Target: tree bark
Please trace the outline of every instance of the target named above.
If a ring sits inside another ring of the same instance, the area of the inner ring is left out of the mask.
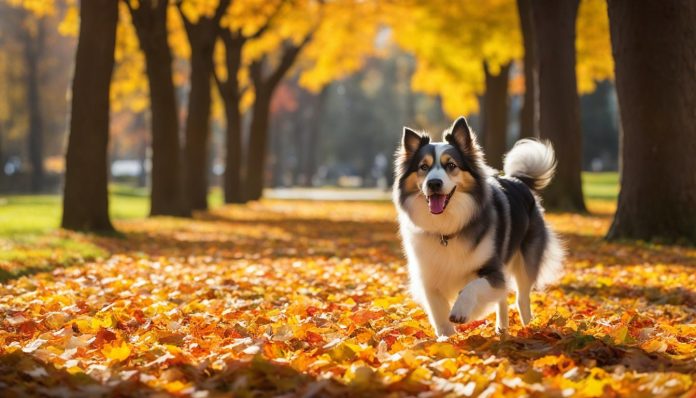
[[[508,90],[510,63],[502,66],[498,75],[492,75],[486,62],[484,62],[485,82],[485,92],[483,102],[483,144],[488,165],[498,169],[502,169],[502,160],[506,150],[506,146],[508,114]]]
[[[167,20],[168,1],[141,0],[138,8],[131,6],[130,0],[126,0],[130,10],[132,18],[146,62],[146,71],[150,90],[152,142],[151,203],[150,216],[165,215],[175,216],[188,215],[183,205],[181,175],[178,111],[172,69],[172,56],[168,41]]]
[[[63,206],[62,227],[77,230],[112,231],[113,227],[110,221],[108,212],[107,161],[107,150],[109,135],[109,97],[111,77],[114,64],[114,53],[118,15],[118,2],[110,0],[91,0],[81,2],[80,11],[81,20],[72,90],[72,102],[69,139],[66,160],[66,170]]]
[[[538,72],[536,62],[535,36],[534,31],[533,18],[531,6],[531,0],[517,0],[518,11],[520,20],[520,24],[523,40],[524,52],[523,63],[525,83],[525,91],[523,99],[523,104],[520,113],[520,131],[519,138],[530,138],[539,136],[538,127],[538,103],[539,99],[538,86]]]
[[[42,189],[44,176],[43,155],[43,132],[44,126],[41,105],[41,99],[39,63],[43,50],[45,31],[43,18],[37,17],[37,29],[33,35],[25,26],[24,39],[24,55],[27,71],[26,76],[27,98],[27,107],[29,116],[28,147],[29,160],[31,165],[31,177],[30,188],[32,192],[37,193]]]
[[[547,207],[559,210],[576,211],[585,211],[581,182],[582,144],[575,65],[575,26],[579,0],[532,0],[532,7],[536,44],[538,54],[540,109],[540,137],[551,141],[555,150],[558,163],[555,178],[544,194],[544,202]]]
[[[608,6],[612,47],[615,63],[616,84],[622,126],[621,141],[621,187],[617,211],[608,237],[651,240],[696,242],[696,133],[696,76],[694,67],[696,63],[696,3],[689,0],[652,0],[641,2],[639,8],[632,1],[610,0]]]
[[[221,0],[213,17],[201,17],[195,24],[189,21],[182,12],[182,16],[191,48],[191,67],[189,101],[185,131],[186,143],[184,152],[185,156],[185,201],[187,213],[194,210],[206,210],[208,206],[207,200],[209,171],[208,164],[208,147],[210,135],[211,87],[211,80],[214,70],[213,55],[215,42],[220,31],[219,23],[231,0]]]
[[[242,117],[240,109],[240,105],[242,94],[237,76],[241,68],[242,60],[242,50],[246,40],[240,33],[236,35],[229,31],[223,31],[221,35],[225,48],[226,54],[227,80],[223,82],[216,77],[218,88],[224,103],[226,119],[226,148],[225,171],[223,186],[225,203],[244,203],[244,196],[242,190],[242,150]]]

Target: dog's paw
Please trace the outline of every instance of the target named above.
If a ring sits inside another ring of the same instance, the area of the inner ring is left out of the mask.
[[[441,337],[448,337],[454,334],[455,334],[456,330],[452,324],[448,322],[444,324],[440,325],[435,326],[436,335],[440,338]]]
[[[476,304],[470,297],[464,296],[460,294],[454,304],[449,316],[449,320],[454,323],[458,323],[462,324],[473,320],[472,313]]]

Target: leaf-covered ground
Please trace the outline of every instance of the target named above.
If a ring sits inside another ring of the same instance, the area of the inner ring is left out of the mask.
[[[494,334],[493,319],[460,327],[458,335],[445,341],[435,339],[423,311],[407,296],[407,276],[394,221],[394,211],[389,203],[267,201],[243,207],[226,207],[190,221],[165,218],[118,222],[123,237],[79,237],[111,254],[102,259],[69,265],[3,282],[0,286],[0,390],[3,397],[34,395],[51,396],[362,396],[696,396],[696,249],[631,243],[605,243],[601,238],[610,221],[610,216],[548,215],[568,244],[567,274],[557,285],[532,297],[536,317],[531,327],[523,329],[512,309],[510,334],[500,337]]]

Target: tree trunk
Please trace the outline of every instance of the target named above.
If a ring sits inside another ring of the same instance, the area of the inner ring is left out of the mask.
[[[242,50],[246,40],[241,36],[233,36],[231,32],[225,31],[222,35],[225,46],[226,54],[227,78],[225,82],[218,81],[218,87],[225,106],[226,122],[226,148],[225,171],[223,187],[225,203],[245,203],[242,187],[242,116],[240,110],[241,94],[237,75],[241,67],[242,59]]]
[[[146,62],[146,71],[150,89],[152,142],[151,202],[150,215],[168,215],[173,216],[188,215],[183,206],[181,174],[178,113],[172,69],[172,56],[168,41],[167,20],[167,2],[148,0],[141,0],[138,8],[130,7],[132,18]]]
[[[109,97],[111,77],[114,64],[114,53],[118,15],[118,2],[110,0],[91,0],[81,2],[80,11],[81,20],[72,90],[72,102],[69,139],[66,160],[66,170],[63,206],[62,227],[69,229],[82,230],[109,231],[113,230],[108,214],[107,159],[107,150],[109,135]]]
[[[485,82],[485,91],[483,103],[483,146],[485,151],[487,162],[490,166],[498,169],[502,169],[502,160],[506,150],[507,127],[508,117],[508,88],[510,63],[502,66],[498,75],[492,75],[486,62],[484,62]]]
[[[517,0],[518,11],[520,20],[520,25],[523,39],[524,53],[523,64],[524,68],[525,90],[522,107],[520,113],[520,131],[519,138],[530,138],[539,136],[538,129],[538,72],[536,64],[536,56],[534,32],[533,18],[531,6],[531,0]]]
[[[29,115],[28,149],[29,159],[32,168],[31,175],[31,182],[30,187],[32,192],[37,193],[42,189],[44,176],[43,155],[43,117],[41,109],[41,99],[39,63],[43,50],[44,33],[45,33],[43,18],[38,18],[37,23],[37,29],[35,33],[25,32],[24,43],[24,53],[27,71],[26,77],[27,97],[27,107]]]
[[[261,198],[265,179],[266,151],[271,100],[275,89],[296,60],[302,49],[311,39],[313,33],[309,33],[300,44],[285,43],[283,49],[278,66],[267,77],[263,75],[265,65],[267,61],[266,56],[250,65],[250,75],[256,93],[250,130],[250,138],[245,177],[245,200],[257,200]]]
[[[544,202],[547,207],[560,210],[577,211],[585,211],[581,182],[582,142],[575,68],[575,25],[579,0],[532,0],[532,6],[536,44],[538,54],[540,109],[540,137],[552,141],[558,162],[556,176],[544,195]]]
[[[265,171],[267,150],[268,130],[272,92],[271,90],[267,90],[257,87],[256,94],[253,106],[253,113],[250,128],[250,132],[249,145],[247,153],[246,182],[245,180],[245,199],[248,201],[261,199],[265,180]]]
[[[204,48],[192,49],[191,60],[191,89],[189,95],[189,105],[185,131],[186,141],[185,153],[186,157],[186,180],[185,184],[187,195],[187,202],[189,210],[207,210],[208,171],[207,167],[208,151],[208,144],[210,133],[211,87],[210,81],[213,70],[212,53],[212,46]]]
[[[210,135],[211,81],[214,70],[213,55],[215,42],[220,31],[219,22],[230,4],[230,0],[220,0],[214,16],[210,17],[201,17],[195,24],[188,20],[180,8],[180,13],[184,22],[191,49],[191,63],[190,86],[188,109],[185,131],[186,143],[184,152],[185,156],[185,203],[187,212],[194,210],[207,210],[208,206],[207,199],[209,170],[208,163],[208,149]]]
[[[696,76],[694,67],[696,63],[696,3],[689,0],[653,0],[641,2],[639,7],[630,1],[610,0],[608,6],[612,46],[615,63],[616,83],[622,126],[622,139],[621,188],[617,211],[608,237],[668,241],[686,241],[696,244],[696,141]]]

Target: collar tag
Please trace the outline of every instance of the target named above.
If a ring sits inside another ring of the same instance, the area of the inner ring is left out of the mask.
[[[446,235],[441,235],[440,240],[440,242],[442,246],[447,247],[448,245],[448,243],[449,237],[445,236]]]

